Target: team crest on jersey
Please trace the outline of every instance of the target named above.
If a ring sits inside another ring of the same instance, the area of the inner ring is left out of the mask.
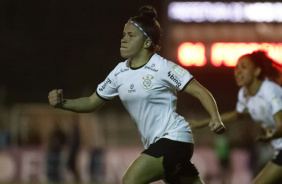
[[[146,90],[148,90],[152,88],[153,86],[152,80],[154,77],[153,76],[148,74],[149,75],[147,75],[144,77],[142,77],[143,81],[143,83],[141,85],[142,88]]]
[[[174,65],[172,68],[178,75],[183,76],[187,73],[185,69],[178,65]]]

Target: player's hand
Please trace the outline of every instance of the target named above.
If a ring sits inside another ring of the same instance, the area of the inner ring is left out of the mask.
[[[260,136],[256,138],[257,141],[264,142],[269,142],[271,139],[271,137],[267,136]]]
[[[209,124],[210,129],[211,127],[211,131],[217,134],[221,134],[225,132],[225,128],[224,124],[220,121],[211,121]]]
[[[256,138],[257,141],[266,142],[268,142],[272,140],[272,137],[274,133],[273,130],[269,129],[267,131],[266,129],[265,135],[261,135]]]
[[[50,105],[57,108],[58,107],[60,106],[63,100],[63,90],[61,89],[55,89],[51,91],[48,96],[49,102]]]

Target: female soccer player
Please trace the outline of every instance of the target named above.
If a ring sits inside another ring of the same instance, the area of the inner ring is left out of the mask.
[[[241,117],[245,114],[249,113],[253,120],[259,123],[265,131],[265,135],[258,138],[258,140],[270,142],[275,149],[274,157],[262,170],[256,177],[253,182],[255,184],[271,184],[282,183],[282,90],[281,86],[282,82],[281,66],[275,63],[272,59],[267,56],[266,52],[262,51],[256,51],[250,54],[246,54],[240,57],[234,72],[237,85],[241,87],[238,94],[238,98],[236,110],[221,115],[223,122],[234,121]],[[209,119],[205,119],[200,121],[192,122],[191,123],[193,129],[199,128],[209,124]]]
[[[88,97],[67,100],[61,98],[62,90],[52,90],[49,94],[49,101],[52,106],[59,108],[76,112],[90,112],[94,111],[103,105],[107,101],[119,96],[123,104],[136,124],[144,145],[145,149],[142,153],[130,166],[123,177],[122,184],[147,184],[155,181],[162,180],[171,184],[201,184],[203,183],[196,168],[190,160],[193,153],[193,139],[191,130],[184,118],[176,113],[177,91],[182,91],[199,99],[212,118],[210,125],[212,131],[216,133],[220,133],[224,132],[225,128],[219,115],[216,103],[212,95],[202,86],[197,82],[189,72],[178,65],[165,59],[156,53],[160,50],[160,41],[161,29],[156,18],[157,14],[154,8],[150,6],[145,6],[140,8],[140,15],[130,18],[124,27],[120,50],[121,56],[127,60],[119,63],[106,78],[105,81],[99,84],[95,93]]]

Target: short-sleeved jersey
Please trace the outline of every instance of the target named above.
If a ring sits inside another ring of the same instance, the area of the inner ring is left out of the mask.
[[[109,100],[117,96],[119,96],[124,106],[127,110],[136,124],[144,146],[146,149],[151,144],[162,138],[168,138],[174,140],[193,143],[193,139],[190,128],[184,118],[176,113],[177,99],[177,91],[183,90],[193,78],[193,77],[187,70],[172,62],[165,59],[157,54],[154,54],[148,62],[144,66],[134,69],[129,66],[129,60],[119,63],[103,82],[98,85],[97,90],[97,95],[104,99]]]
[[[243,86],[239,91],[238,96],[238,100],[236,108],[239,113],[249,113],[253,120],[260,123],[263,128],[275,131],[276,129],[276,124],[273,115],[282,110],[282,88],[274,82],[265,79],[262,84],[258,92],[253,96],[249,95],[246,89]],[[275,149],[282,150],[282,138],[274,140],[271,142]]]

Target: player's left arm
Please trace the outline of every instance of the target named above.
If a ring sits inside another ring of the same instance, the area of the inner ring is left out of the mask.
[[[224,124],[222,123],[217,106],[216,102],[214,98],[210,92],[197,81],[195,79],[191,79],[193,80],[188,84],[184,90],[186,93],[191,95],[200,100],[200,101],[211,117],[211,121],[209,125],[212,131],[215,133],[219,134],[224,132],[225,130]]]
[[[277,128],[276,130],[271,137],[273,138],[271,139],[282,138],[282,110],[281,110],[275,114],[274,117],[274,118]]]

